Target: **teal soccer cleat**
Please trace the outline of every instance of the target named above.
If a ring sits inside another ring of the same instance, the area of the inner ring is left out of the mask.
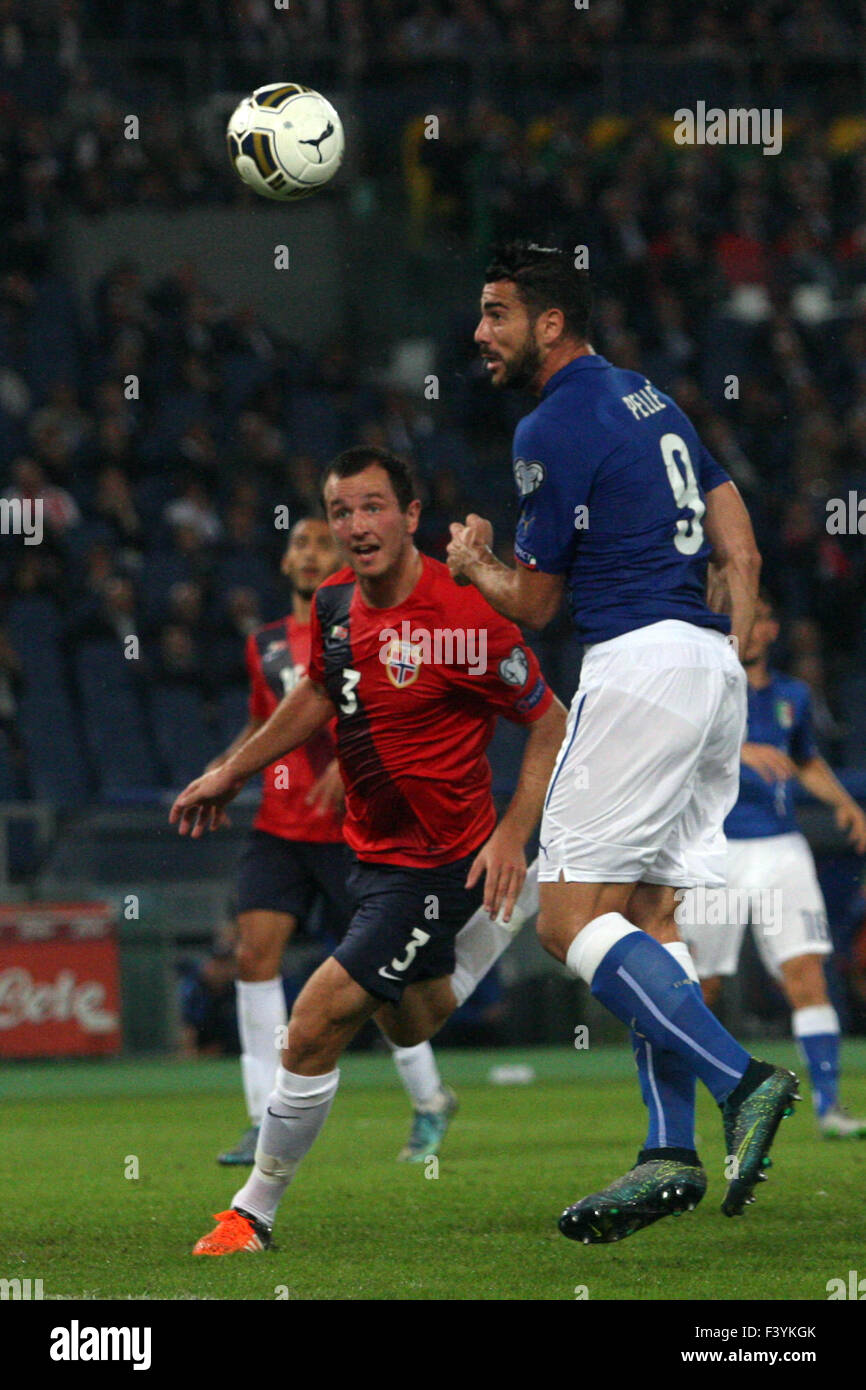
[[[439,1093],[440,1104],[435,1109],[427,1110],[414,1109],[410,1134],[406,1144],[398,1155],[398,1161],[407,1162],[423,1162],[427,1157],[438,1154],[440,1148],[451,1121],[458,1108],[457,1096],[452,1089],[446,1086],[442,1086]]]

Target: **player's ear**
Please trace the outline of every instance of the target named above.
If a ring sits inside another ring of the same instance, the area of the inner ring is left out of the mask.
[[[420,499],[414,499],[409,505],[405,513],[406,519],[407,535],[414,535],[418,527],[422,505]]]
[[[552,308],[545,311],[540,317],[542,340],[545,345],[549,346],[563,336],[565,329],[565,321],[563,311],[557,308]]]

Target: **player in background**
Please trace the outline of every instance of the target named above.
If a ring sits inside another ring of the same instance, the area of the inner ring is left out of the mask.
[[[548,790],[540,833],[538,930],[543,945],[630,1029],[651,1127],[634,1169],[562,1213],[560,1231],[587,1244],[619,1239],[670,1213],[693,1207],[703,1196],[707,1179],[694,1145],[695,1076],[703,1080],[721,1108],[731,1177],[722,1209],[729,1216],[741,1214],[760,1178],[778,1124],[797,1094],[794,1073],[751,1058],[707,1009],[674,917],[678,888],[725,884],[724,818],[736,800],[740,749],[746,721],[745,673],[737,657],[752,627],[760,563],[748,515],[735,486],[707,451],[685,414],[643,376],[611,365],[589,343],[590,279],[562,250],[518,243],[501,249],[487,269],[476,338],[492,384],[528,387],[541,399],[515,430],[513,471],[521,501],[513,570],[492,554],[492,526],[477,515],[451,527],[450,569],[469,578],[495,609],[516,622],[540,629],[553,617],[567,588],[573,622],[587,649],[561,752]],[[706,601],[709,562],[730,613],[713,612]]]
[[[261,1126],[253,1173],[193,1252],[213,1256],[267,1247],[279,1202],[326,1119],[339,1082],[338,1058],[366,1019],[375,1015],[395,1042],[411,1046],[432,1036],[511,939],[528,886],[523,847],[536,826],[565,722],[565,711],[547,686],[517,627],[497,615],[474,589],[457,587],[445,566],[420,553],[413,543],[421,509],[406,465],[386,450],[362,447],[340,454],[326,469],[323,492],[328,522],[347,566],[319,586],[312,602],[309,670],[260,729],[220,767],[189,785],[172,806],[171,821],[195,837],[224,823],[226,804],[252,774],[298,747],[337,717],[337,755],[346,791],[344,834],[358,861],[351,884],[359,903],[343,941],[306,984],[292,1010],[287,1043]],[[516,791],[497,825],[486,749],[498,714],[529,728]]]
[[[264,769],[262,800],[240,864],[237,892],[237,1003],[243,1085],[250,1124],[236,1147],[218,1156],[219,1164],[252,1166],[265,1101],[271,1092],[287,1017],[280,967],[285,947],[318,898],[323,899],[332,933],[342,935],[355,907],[346,885],[354,862],[342,835],[343,787],[335,757],[333,733],[326,727],[282,760]],[[309,517],[293,525],[280,569],[292,586],[291,614],[250,633],[245,654],[250,680],[249,719],[228,749],[208,766],[219,767],[256,732],[306,673],[310,642],[310,608],[315,588],[337,568],[340,559],[325,519]],[[409,1138],[398,1158],[417,1163],[438,1152],[457,1103],[455,1093],[442,1083],[430,1043],[397,1049],[386,1036],[397,1070],[410,1097],[414,1114]]]
[[[859,854],[866,852],[866,816],[818,753],[812,731],[810,691],[803,681],[775,672],[768,664],[769,652],[780,632],[772,597],[762,589],[758,599],[754,624],[743,658],[748,678],[748,737],[741,749],[740,795],[725,824],[728,852],[726,903],[733,919],[720,925],[700,919],[694,893],[687,896],[677,914],[700,978],[706,1002],[712,1008],[718,999],[722,977],[734,975],[750,910],[753,939],[767,971],[779,982],[792,1012],[792,1030],[809,1071],[819,1130],[827,1137],[866,1137],[866,1120],[850,1117],[839,1104],[840,1022],[828,996],[822,958],[832,953],[825,906],[808,842],[798,828],[793,809],[794,781],[834,809],[836,821]]]

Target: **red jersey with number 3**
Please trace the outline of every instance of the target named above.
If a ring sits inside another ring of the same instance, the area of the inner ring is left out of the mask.
[[[330,727],[317,733],[305,744],[265,768],[263,772],[263,798],[253,826],[286,839],[318,843],[332,843],[343,840],[342,819],[332,812],[320,815],[306,801],[307,794],[335,756],[333,733]],[[311,627],[289,615],[250,634],[245,651],[250,683],[249,713],[252,719],[266,720],[282,699],[306,673],[310,650]]]
[[[337,751],[346,792],[345,839],[362,861],[420,867],[450,863],[477,850],[495,827],[496,815],[491,793],[491,770],[485,754],[498,715],[526,725],[544,715],[554,698],[517,626],[495,612],[474,587],[458,587],[444,564],[422,555],[423,571],[409,598],[391,609],[372,608],[364,601],[352,569],[344,567],[316,590],[311,615],[310,679],[326,689],[337,710]]]

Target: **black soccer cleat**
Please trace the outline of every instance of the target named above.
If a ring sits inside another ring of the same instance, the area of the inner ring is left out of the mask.
[[[794,1102],[800,1100],[798,1078],[792,1071],[753,1060],[740,1084],[721,1106],[728,1164],[733,1163],[733,1171],[721,1209],[726,1216],[742,1215],[745,1205],[754,1201],[753,1190],[759,1181],[766,1181],[765,1169],[771,1166],[769,1151],[782,1118],[793,1113]]]
[[[663,1217],[693,1210],[705,1194],[707,1183],[704,1167],[667,1159],[658,1159],[640,1163],[598,1193],[582,1199],[564,1211],[558,1222],[560,1232],[568,1238],[587,1244],[611,1243],[629,1236]]]

